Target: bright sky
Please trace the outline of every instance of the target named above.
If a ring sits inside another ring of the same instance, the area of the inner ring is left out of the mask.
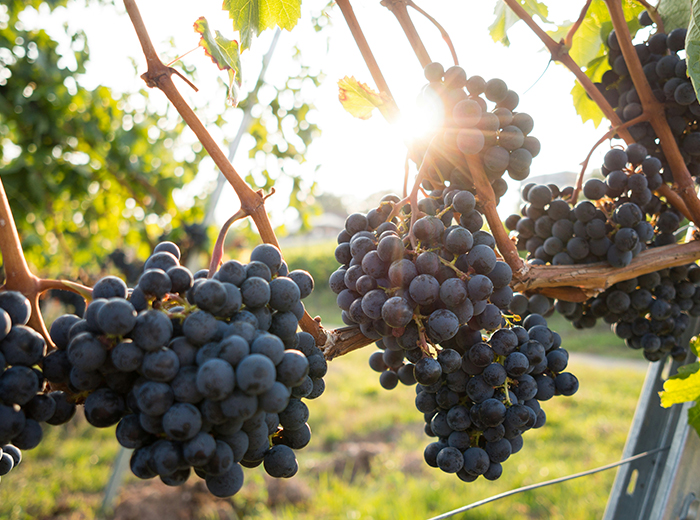
[[[337,99],[337,80],[347,75],[375,86],[338,8],[331,8],[331,26],[319,34],[311,29],[309,13],[318,13],[327,0],[303,0],[303,19],[292,33],[284,31],[268,73],[269,80],[278,82],[296,69],[290,57],[293,44],[301,46],[303,62],[326,73],[326,82],[309,94],[318,111],[309,118],[321,127],[323,135],[315,141],[307,155],[308,163],[299,167],[307,179],[316,181],[321,191],[345,196],[351,203],[379,190],[401,191],[406,153],[399,134],[377,112],[367,121],[356,120],[344,111]],[[536,122],[533,134],[542,142],[542,153],[533,161],[531,177],[580,169],[580,164],[606,128],[581,123],[572,106],[570,93],[574,78],[563,66],[552,64],[540,80],[550,58],[540,41],[521,22],[510,32],[511,46],[507,48],[493,42],[487,30],[493,19],[494,0],[441,0],[429,2],[418,2],[444,26],[454,42],[460,62],[469,75],[479,74],[487,79],[499,77],[521,96],[519,110],[530,113]],[[25,22],[60,30],[63,22],[87,32],[92,62],[82,84],[91,88],[100,83],[128,93],[144,86],[139,74],[145,71],[145,62],[134,31],[119,0],[116,7],[84,7],[80,2],[66,10],[26,18]],[[352,2],[360,23],[400,108],[408,113],[425,81],[418,61],[393,15],[376,0]],[[156,48],[171,58],[197,46],[198,38],[191,26],[199,16],[206,16],[212,26],[231,38],[235,35],[225,13],[220,10],[221,1],[161,0],[140,0],[139,6]],[[235,135],[241,111],[227,109],[223,102],[223,88],[217,78],[225,78],[200,50],[187,56],[183,62],[197,67],[198,94],[182,84],[181,92],[209,121],[220,111],[230,123],[221,129],[209,128],[220,142]],[[433,60],[451,66],[450,53],[436,29],[417,12],[410,12]],[[252,87],[259,70],[261,58],[271,42],[272,30],[253,41],[253,50],[243,54],[244,94]],[[578,17],[579,4],[561,0],[554,0],[549,14],[556,22]],[[220,223],[235,211],[238,201],[228,187],[215,215]],[[251,142],[244,140],[232,164],[244,175],[252,166],[246,154]],[[513,182],[500,210],[504,218],[518,204],[517,183]],[[277,222],[285,219],[283,194],[270,199],[268,206]],[[206,162],[194,192],[216,177],[211,163]],[[590,164],[595,167],[600,164],[605,146],[600,147]],[[154,91],[151,99],[163,108],[165,97]]]

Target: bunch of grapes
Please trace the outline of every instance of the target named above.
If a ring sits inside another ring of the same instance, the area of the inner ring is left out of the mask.
[[[581,329],[595,326],[597,319],[601,318],[611,326],[616,335],[625,341],[627,346],[634,349],[642,349],[645,358],[651,361],[658,361],[668,354],[678,361],[683,361],[689,352],[681,339],[690,322],[690,316],[700,316],[700,268],[695,263],[650,273],[615,284],[599,295],[582,304],[560,301],[555,304],[556,310],[572,322],[576,328]]]
[[[427,189],[443,186],[447,180],[454,187],[468,188],[472,187],[470,170],[463,155],[479,155],[497,198],[506,193],[507,185],[502,176],[507,172],[514,180],[524,180],[529,174],[532,159],[540,152],[540,143],[531,133],[534,126],[533,118],[525,112],[515,112],[519,102],[519,96],[501,79],[486,80],[476,75],[468,78],[464,70],[456,65],[445,70],[440,63],[434,62],[425,67],[424,74],[429,83],[422,91],[420,102],[434,107],[436,98],[441,101],[443,124],[441,131],[433,140],[434,146],[442,155],[430,169],[424,185]]]
[[[296,331],[305,306],[300,301],[313,291],[313,279],[306,271],[289,271],[277,247],[264,244],[253,249],[248,265],[234,260],[223,263],[215,274],[203,269],[195,275],[179,264],[180,251],[174,243],[162,241],[147,260],[137,285],[131,292],[120,278],[107,276],[96,283],[84,319],[71,315],[60,316],[51,326],[51,336],[58,349],[45,357],[45,373],[50,382],[67,385],[73,393],[84,396],[85,418],[96,428],[117,424],[116,437],[122,446],[134,449],[130,467],[137,477],[146,479],[157,476],[168,485],[183,485],[193,468],[215,496],[233,496],[243,485],[243,466],[254,467],[263,464],[269,476],[289,478],[299,469],[293,450],[302,448],[309,443],[308,409],[302,399],[314,399],[322,394],[327,363],[311,334]]]
[[[414,209],[425,214],[410,227],[409,207],[397,208],[398,197],[386,196],[377,208],[364,215],[358,213],[348,216],[334,255],[342,265],[329,279],[346,324],[358,326],[365,336],[376,340],[380,350],[370,355],[370,366],[380,373],[380,383],[386,389],[417,384],[416,407],[425,414],[427,435],[439,438],[425,450],[426,463],[471,482],[481,475],[493,480],[501,476],[501,463],[522,446],[522,433],[546,422],[539,403],[556,395],[573,395],[579,386],[575,376],[565,371],[569,356],[560,346],[561,338],[547,327],[546,320],[537,313],[527,317],[522,327],[513,323],[521,319],[508,311],[513,299],[511,268],[496,257],[494,237],[481,229],[484,222],[471,192],[450,187],[443,190],[435,190]]]
[[[633,143],[626,150],[612,149],[605,155],[602,170],[606,180],[590,179],[584,184],[583,193],[590,200],[580,201],[574,206],[570,203],[571,187],[560,191],[555,186],[527,184],[522,191],[523,200],[522,216],[512,215],[506,220],[506,226],[514,233],[519,251],[528,251],[528,260],[534,264],[571,265],[606,261],[614,267],[625,267],[640,252],[651,246],[667,245],[675,242],[674,232],[678,229],[681,219],[677,212],[651,192],[663,183],[659,171],[661,164],[657,158],[648,156],[645,147]]]
[[[697,179],[700,172],[700,134],[697,130],[700,113],[700,107],[692,84],[688,76],[686,60],[677,55],[685,49],[686,28],[678,28],[668,34],[657,32],[646,42],[635,45],[635,49],[642,64],[645,76],[657,100],[664,104],[666,118],[672,132],[677,141],[686,164],[692,175]],[[607,39],[609,64],[613,68],[603,74],[601,82],[596,85],[615,110],[622,121],[629,121],[641,115],[643,110],[639,96],[629,74],[628,68],[621,51],[616,32],[612,31]],[[673,175],[659,143],[657,136],[650,123],[644,121],[629,127],[629,131],[636,142],[644,146],[652,156],[660,160],[663,182],[673,183]],[[652,20],[645,11],[640,17],[640,22],[644,25],[652,25]]]
[[[46,342],[42,336],[27,326],[31,312],[30,302],[23,294],[13,291],[0,292],[0,445],[3,445],[0,458],[0,475],[5,475],[21,461],[21,450],[29,450],[38,446],[43,436],[42,422],[55,425],[66,423],[75,414],[75,407],[61,391],[50,392],[46,389],[44,373],[39,367],[43,365],[46,348]]]

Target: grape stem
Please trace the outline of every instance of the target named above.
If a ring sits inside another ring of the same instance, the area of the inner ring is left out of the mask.
[[[249,215],[242,208],[225,222],[220,231],[213,249],[207,278],[212,278],[219,267],[221,265],[224,253],[224,244],[228,231],[233,223]]]
[[[664,25],[661,16],[658,12],[658,7],[652,5],[646,0],[638,0],[639,3],[646,8],[649,13],[652,20],[657,26],[657,32],[665,33]]]
[[[679,194],[685,203],[691,215],[693,223],[700,224],[700,201],[695,190],[695,185],[679,149],[675,138],[666,120],[664,105],[657,100],[645,76],[641,62],[633,44],[621,4],[619,0],[605,0],[620,47],[631,78],[638,94],[645,114],[649,115],[649,121],[659,139],[662,149],[671,169]]]
[[[594,145],[583,162],[581,171],[578,176],[574,190],[571,199],[571,204],[576,205],[583,183],[583,179],[587,166],[592,155],[599,145],[600,145],[605,141],[611,138],[623,128],[627,128],[635,124],[648,120],[648,114],[643,113],[639,116],[617,127],[609,129]]]
[[[373,79],[380,92],[387,96],[388,114],[389,122],[395,122],[399,114],[399,110],[392,95],[388,85],[376,61],[352,8],[349,0],[337,0],[337,4],[341,11]]]
[[[457,55],[451,39],[449,35],[445,29],[438,23],[436,19],[431,16],[421,8],[415,4],[412,0],[405,0],[407,5],[411,7],[420,13],[430,21],[437,27],[451,52],[453,60],[455,66],[459,66],[459,63]]]
[[[514,276],[524,276],[527,274],[529,267],[520,257],[515,244],[509,237],[505,229],[497,212],[494,192],[484,170],[481,158],[477,155],[464,155],[470,171],[472,175],[472,180],[475,186],[478,198],[481,205],[481,210],[487,221],[492,234],[498,246],[498,249],[504,260],[509,266],[513,272]]]
[[[266,211],[262,192],[256,192],[243,180],[194,112],[181,95],[173,82],[171,77],[176,71],[162,63],[156,52],[137,6],[135,0],[123,0],[140,42],[148,65],[148,71],[141,76],[149,87],[157,87],[163,92],[195,134],[239,197],[242,209],[252,218],[263,241],[279,248],[279,244]],[[301,329],[313,335],[317,344],[322,345],[326,340],[327,334],[321,326],[319,320],[315,320],[305,311],[300,322]]]
[[[403,30],[423,69],[432,61],[408,13],[406,0],[382,0],[380,3],[391,11],[397,19]]]
[[[569,30],[564,40],[564,43],[567,49],[571,49],[574,36],[577,31],[585,18],[589,8],[593,0],[588,0],[582,9],[578,19],[572,26]]]
[[[520,4],[517,0],[503,0],[514,12],[518,17],[526,23],[545,45],[550,52],[553,60],[561,63],[571,71],[587,93],[603,112],[606,117],[613,126],[619,126],[623,123],[612,107],[591,80],[574,61],[569,54],[568,49],[563,41],[558,43],[553,40],[534,20]],[[627,130],[621,130],[620,135],[626,142],[630,143],[635,142]]]

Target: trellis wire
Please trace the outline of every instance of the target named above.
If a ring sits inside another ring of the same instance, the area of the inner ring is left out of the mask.
[[[555,484],[562,483],[571,480],[607,470],[650,456],[661,451],[668,450],[670,445],[664,447],[656,448],[610,464],[575,474],[531,485],[518,488],[484,499],[440,515],[433,517],[427,520],[442,520],[500,499],[524,492]]]

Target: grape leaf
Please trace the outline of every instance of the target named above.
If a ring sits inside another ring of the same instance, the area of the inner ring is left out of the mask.
[[[278,26],[283,29],[291,30],[295,26],[301,15],[301,0],[224,0],[223,9],[228,11],[235,30],[239,31],[241,51],[250,48],[253,36],[257,36],[266,29]]]
[[[700,401],[688,410],[688,424],[695,429],[699,436],[700,434]]]
[[[205,17],[201,17],[194,23],[194,30],[201,35],[199,45],[204,48],[205,52],[219,68],[221,70],[228,70],[229,76],[229,87],[228,98],[230,103],[235,107],[238,102],[238,95],[241,82],[241,71],[240,52],[238,42],[234,40],[229,40],[216,31],[216,35],[213,34]]]
[[[691,350],[696,356],[700,356],[700,336],[694,336],[691,340],[689,344]]]
[[[669,32],[677,28],[683,28],[687,27],[691,16],[691,0],[660,0],[658,6],[658,10],[663,22],[665,31]],[[697,3],[693,0],[693,11],[697,13]]]
[[[353,77],[346,77],[338,81],[339,93],[339,99],[345,110],[355,117],[362,119],[369,119],[374,108],[378,108],[382,113],[386,114],[387,107],[384,96],[371,89],[368,85],[361,83]]]
[[[520,18],[501,0],[497,2],[494,10],[495,20],[489,28],[489,31],[494,41],[499,42],[508,47],[510,42],[507,36],[507,32]],[[526,12],[532,16],[537,16],[545,23],[551,23],[548,19],[548,9],[546,5],[536,0],[519,0],[519,2]]]
[[[678,369],[678,373],[670,378],[664,383],[663,390],[660,394],[662,406],[667,408],[674,404],[697,400],[700,399],[700,363],[696,362],[692,364],[682,366]]]
[[[693,0],[692,5],[692,15],[689,20],[688,31],[686,37],[686,56],[687,70],[697,95],[700,85],[700,20],[697,18],[700,17],[700,0]]]

